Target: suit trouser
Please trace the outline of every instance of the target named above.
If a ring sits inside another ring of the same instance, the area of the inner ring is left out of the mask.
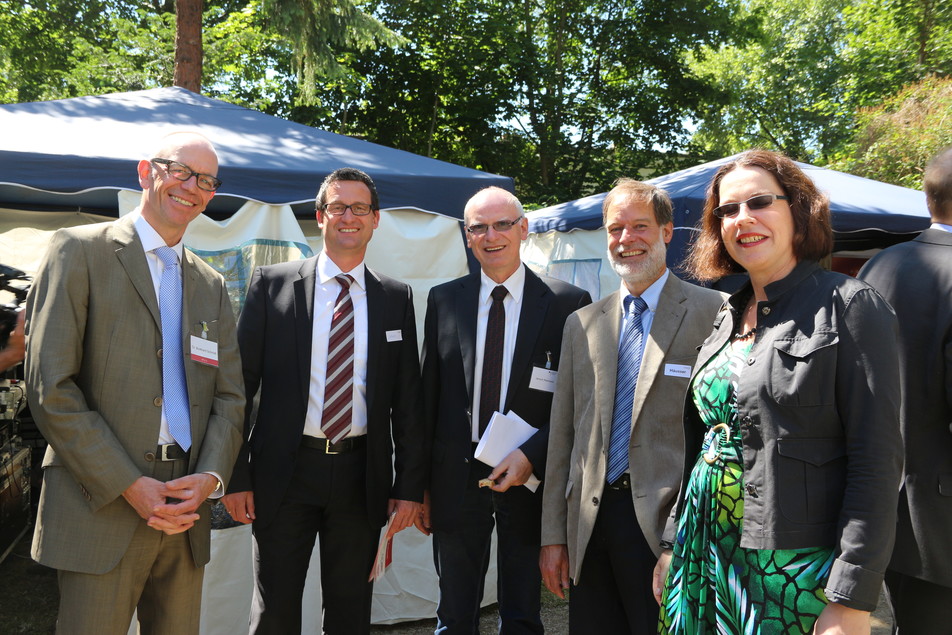
[[[434,563],[439,576],[440,598],[437,610],[437,634],[479,634],[479,612],[490,555],[492,532],[495,524],[497,533],[497,595],[499,604],[500,634],[543,633],[540,612],[541,573],[538,566],[540,545],[541,492],[534,494],[524,487],[513,488],[503,493],[496,493],[487,488],[478,488],[478,480],[488,476],[493,468],[472,459],[471,466],[457,524],[453,530],[435,529],[433,533]]]
[[[638,524],[629,489],[615,489],[605,486],[593,531],[587,546],[579,575],[579,584],[570,584],[569,607],[569,631],[573,634],[603,633],[640,635],[657,633],[659,609],[652,592],[652,573],[658,558],[648,545]]]
[[[886,597],[894,618],[893,634],[898,635],[952,635],[952,588],[940,585],[921,579],[899,573],[888,569],[885,575]]]
[[[69,634],[125,635],[128,631],[133,613],[138,609],[139,632],[145,635],[185,635],[199,632],[203,568],[195,566],[186,532],[170,536],[149,527],[142,519],[124,555],[116,567],[107,573],[98,575],[59,570],[58,574],[60,601],[56,633]],[[187,460],[156,462],[153,478],[165,481],[184,476],[188,470]]]
[[[255,583],[251,617],[251,633],[284,635],[301,632],[303,594],[308,567],[316,536],[320,534],[320,557],[323,615],[323,632],[329,635],[358,635],[369,632],[373,583],[368,582],[380,534],[380,527],[371,526],[368,516],[366,497],[366,448],[343,454],[325,454],[321,451],[301,446],[298,451],[291,483],[275,516],[267,526],[253,523]]]

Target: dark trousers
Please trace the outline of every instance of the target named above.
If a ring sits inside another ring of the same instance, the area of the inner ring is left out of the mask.
[[[251,633],[283,635],[301,632],[303,590],[315,538],[319,533],[323,614],[323,632],[329,635],[358,635],[369,632],[372,594],[372,584],[368,581],[381,528],[372,526],[368,518],[365,487],[366,449],[344,454],[330,455],[302,446],[298,452],[292,481],[273,521],[267,526],[253,525],[255,584],[251,618]]]
[[[578,584],[571,584],[569,599],[569,632],[576,635],[603,633],[640,635],[657,633],[659,608],[653,596],[651,579],[657,557],[647,543],[638,524],[629,490],[613,490],[606,487],[603,493],[593,532],[586,549]]]
[[[439,576],[440,598],[437,610],[437,634],[479,634],[479,612],[490,555],[492,533],[495,524],[497,535],[497,592],[499,607],[499,632],[503,634],[543,633],[540,612],[541,576],[538,563],[540,546],[539,527],[541,512],[540,496],[521,486],[502,493],[494,493],[488,488],[478,488],[478,480],[489,475],[492,468],[473,460],[458,522],[452,530],[436,529],[433,533],[434,563]]]
[[[952,588],[939,585],[928,581],[887,570],[885,577],[887,601],[893,614],[894,624],[893,635],[952,635]]]

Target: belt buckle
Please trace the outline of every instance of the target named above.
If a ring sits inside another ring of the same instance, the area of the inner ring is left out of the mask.
[[[332,445],[331,439],[325,439],[325,454],[330,455],[336,455],[342,453],[331,449]]]
[[[729,425],[725,423],[718,423],[709,430],[707,434],[710,438],[710,442],[708,447],[703,456],[705,462],[710,465],[717,462],[721,455],[721,444],[719,432],[723,431],[726,437],[725,442],[729,442],[731,438],[731,433]]]
[[[164,444],[160,446],[161,450],[160,457],[162,461],[174,461],[179,459],[169,457],[168,452],[169,448],[175,447],[175,444]]]

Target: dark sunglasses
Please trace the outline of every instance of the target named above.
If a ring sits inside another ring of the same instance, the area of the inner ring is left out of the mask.
[[[746,205],[748,209],[753,211],[764,209],[772,205],[775,200],[781,200],[790,201],[788,196],[772,194],[762,194],[750,198],[744,201],[725,204],[714,208],[712,212],[714,216],[721,219],[734,216],[739,213],[741,205]]]

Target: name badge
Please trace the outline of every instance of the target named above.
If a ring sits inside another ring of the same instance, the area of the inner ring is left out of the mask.
[[[554,393],[558,372],[553,370],[537,367],[533,367],[533,371],[531,377],[529,387],[533,389],[551,393]]]
[[[672,364],[665,364],[664,373],[667,376],[673,376],[686,378],[690,378],[692,367],[688,365]]]
[[[218,352],[218,346],[217,342],[192,335],[191,340],[190,355],[192,360],[204,364],[215,367],[219,367]]]
[[[387,330],[386,333],[386,342],[397,342],[402,341],[402,330]]]

